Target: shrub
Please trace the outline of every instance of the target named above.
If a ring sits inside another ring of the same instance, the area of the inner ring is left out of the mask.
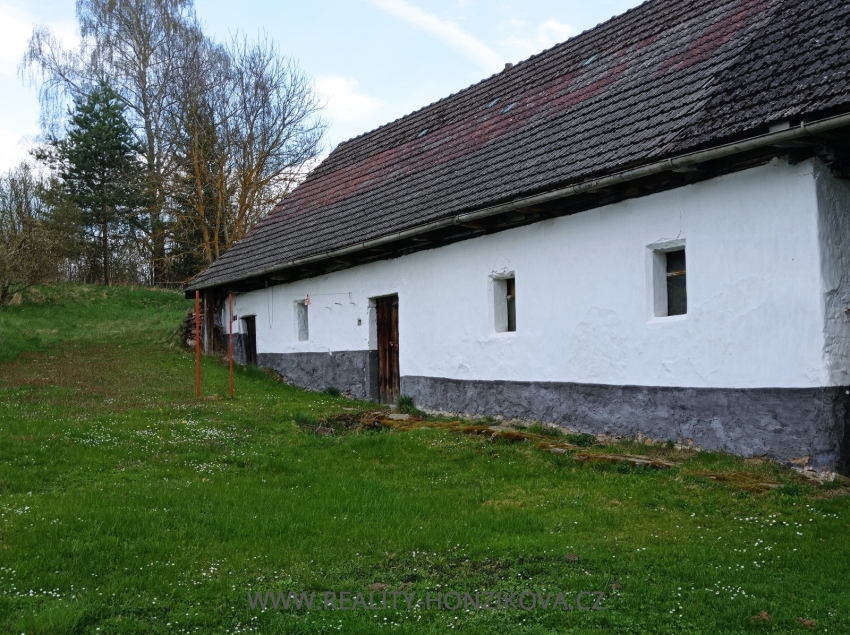
[[[331,397],[340,397],[342,393],[339,389],[333,386],[328,386],[324,391],[325,394]]]

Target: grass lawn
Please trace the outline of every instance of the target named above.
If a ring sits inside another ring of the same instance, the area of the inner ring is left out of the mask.
[[[849,633],[850,497],[843,482],[815,485],[772,465],[713,454],[621,444],[588,452],[638,452],[675,461],[677,467],[662,471],[576,461],[576,453],[551,454],[526,443],[507,444],[442,428],[366,431],[320,436],[295,423],[369,408],[345,399],[293,389],[256,370],[237,372],[235,401],[227,398],[227,370],[218,359],[204,358],[204,399],[194,399],[194,357],[180,348],[173,334],[189,304],[177,293],[77,286],[29,290],[22,305],[0,310],[0,633],[378,633],[654,633]],[[543,600],[560,592],[573,610],[437,610],[435,605],[406,610],[403,595],[396,595],[398,609],[338,610],[250,608],[248,592],[316,591],[319,606],[325,591],[361,593],[377,602],[387,592],[427,594],[537,591]],[[579,592],[603,592],[601,612],[576,609]]]

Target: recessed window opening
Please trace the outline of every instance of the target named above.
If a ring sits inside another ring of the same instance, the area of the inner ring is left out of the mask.
[[[487,104],[487,108],[490,108],[494,106],[499,102],[501,98],[496,98]]]
[[[507,332],[516,332],[516,297],[515,278],[505,279],[506,287],[507,319],[508,317]]]
[[[257,345],[256,324],[256,316],[243,316],[242,321],[244,326],[243,331],[243,340],[245,360],[246,365],[253,366],[258,365]]]
[[[668,316],[683,315],[687,313],[686,261],[685,254],[685,249],[671,251],[666,253],[667,309]]]
[[[494,314],[495,322],[494,326],[496,332],[516,332],[516,291],[515,276],[494,279]]]
[[[309,341],[309,335],[308,306],[305,300],[295,302],[295,312],[297,333],[299,341]]]

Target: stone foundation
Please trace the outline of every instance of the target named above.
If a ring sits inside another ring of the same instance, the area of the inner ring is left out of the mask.
[[[640,433],[648,438],[694,444],[702,449],[724,451],[744,456],[764,456],[784,461],[808,457],[809,464],[818,469],[835,469],[847,473],[850,454],[850,396],[846,387],[799,389],[727,389],[618,386],[544,382],[479,381],[410,376],[402,378],[402,393],[413,397],[417,406],[426,410],[457,413],[473,416],[493,416],[558,424],[580,432],[635,437]]]
[[[262,353],[258,355],[259,366],[271,368],[280,374],[290,384],[320,391],[332,386],[357,399],[374,400],[378,399],[378,368],[377,351],[343,351],[331,353],[302,353],[276,354]]]

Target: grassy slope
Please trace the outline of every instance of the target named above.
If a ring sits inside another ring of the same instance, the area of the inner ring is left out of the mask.
[[[570,456],[554,456],[525,445],[500,445],[439,430],[372,433],[326,438],[303,433],[292,421],[297,412],[333,413],[352,403],[283,386],[258,372],[239,371],[236,401],[226,400],[227,373],[216,359],[204,359],[205,400],[193,398],[193,357],[173,346],[171,334],[188,306],[176,293],[69,286],[28,294],[23,305],[0,310],[0,633],[373,633],[379,624],[399,633],[442,633],[453,628],[469,633],[794,633],[804,631],[797,618],[816,619],[818,632],[850,632],[850,599],[845,590],[850,553],[850,500],[841,489],[802,485],[776,468],[709,454],[688,458],[680,467],[661,473],[575,465]],[[606,592],[603,612],[250,611],[247,590],[366,590],[376,582],[417,591],[546,589]],[[786,487],[758,495],[708,478],[713,474],[784,482]],[[761,610],[773,616],[771,622],[751,622]]]

